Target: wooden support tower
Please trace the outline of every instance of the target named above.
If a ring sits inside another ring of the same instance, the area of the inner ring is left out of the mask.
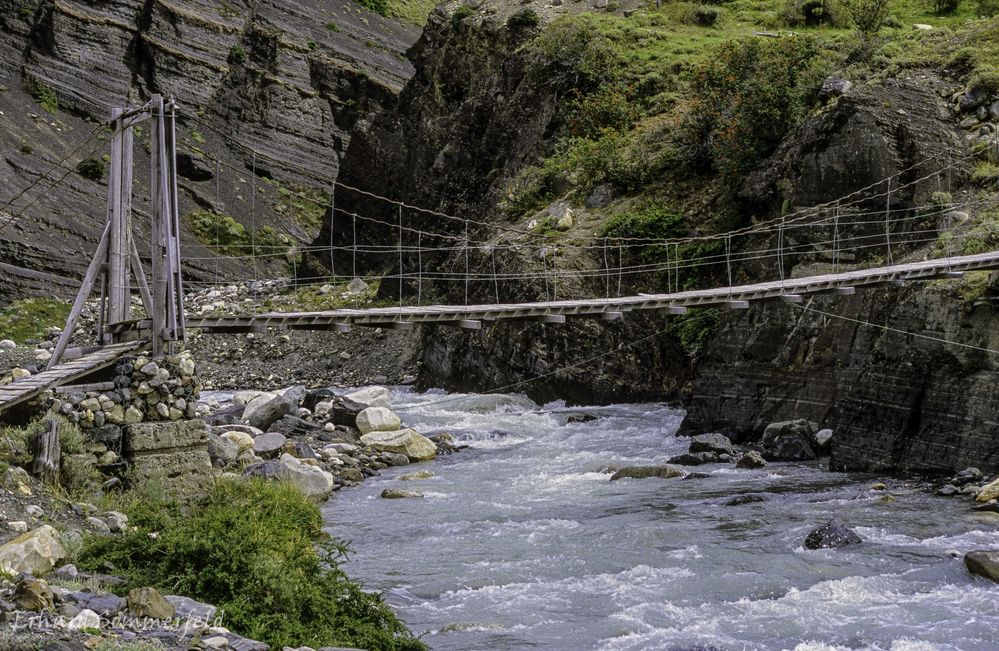
[[[106,225],[94,256],[82,283],[63,332],[46,367],[52,369],[62,361],[84,305],[99,283],[100,305],[97,330],[98,342],[102,345],[118,343],[132,331],[119,325],[132,321],[131,298],[134,281],[151,327],[148,337],[154,355],[175,353],[177,342],[185,339],[186,333],[183,304],[176,160],[176,104],[171,100],[166,103],[161,95],[153,95],[145,106],[134,109],[113,108],[109,125],[112,131]],[[134,128],[148,121],[151,140],[150,169],[150,278],[148,279],[134,238],[132,221]]]

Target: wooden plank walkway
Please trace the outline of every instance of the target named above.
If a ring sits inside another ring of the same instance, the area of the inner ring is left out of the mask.
[[[70,382],[113,364],[123,355],[145,346],[146,342],[134,341],[104,347],[96,351],[59,365],[54,368],[4,386],[0,386],[0,412],[33,398],[48,390]]]
[[[615,320],[627,311],[664,310],[681,315],[689,308],[715,306],[744,310],[752,300],[779,298],[789,302],[800,302],[806,295],[829,294],[850,295],[859,287],[900,284],[910,281],[955,277],[969,271],[999,269],[999,250],[987,253],[907,263],[883,267],[746,285],[664,294],[511,304],[408,306],[400,307],[281,313],[273,312],[256,315],[189,318],[186,326],[216,333],[260,331],[267,327],[296,329],[349,331],[352,326],[380,327],[395,329],[407,329],[418,323],[434,323],[472,329],[481,328],[482,322],[501,320],[530,320],[563,324],[567,315]]]

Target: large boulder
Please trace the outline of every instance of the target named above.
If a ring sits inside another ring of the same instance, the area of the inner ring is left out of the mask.
[[[327,499],[333,491],[336,485],[332,474],[318,467],[308,465],[289,455],[283,454],[280,461],[282,467],[279,475],[279,479],[293,484],[309,498],[319,501]]]
[[[285,436],[279,433],[273,432],[269,432],[254,438],[253,453],[264,458],[269,458],[277,456],[287,440]]]
[[[736,467],[742,469],[756,469],[764,467],[768,464],[766,461],[756,450],[747,451],[736,463]]]
[[[156,589],[149,587],[131,589],[127,596],[127,607],[130,614],[141,618],[164,619],[171,619],[176,611],[174,605],[165,599]]]
[[[218,610],[216,606],[199,602],[183,596],[176,596],[168,595],[163,598],[175,608],[175,615],[179,618],[210,624],[214,621]]]
[[[404,455],[411,461],[423,461],[430,460],[436,457],[437,449],[436,445],[427,438],[411,429],[405,429],[394,431],[375,431],[367,433],[361,437],[361,442],[377,451],[394,453]]]
[[[323,431],[322,427],[293,415],[287,415],[272,423],[268,428],[268,433],[277,433],[287,437],[295,437],[312,435],[314,436]]]
[[[689,453],[710,453],[734,455],[734,446],[729,438],[719,433],[709,433],[694,436],[690,438],[690,442]]]
[[[614,481],[625,478],[635,479],[656,478],[673,478],[682,477],[686,474],[681,470],[669,465],[663,465],[661,466],[640,466],[626,467],[619,470],[611,476],[610,481]]]
[[[358,414],[356,421],[356,427],[361,431],[362,435],[377,431],[382,432],[390,432],[399,430],[401,425],[401,419],[390,409],[383,407],[369,407]]]
[[[669,464],[688,466],[693,466],[721,462],[720,455],[714,452],[697,452],[693,453],[687,453],[673,457],[668,460]]]
[[[24,573],[34,575],[40,575],[45,573],[67,558],[67,551],[56,529],[49,525],[44,525],[19,536],[0,546],[0,569],[11,574],[17,574]]]
[[[261,477],[273,480],[284,481],[293,484],[307,496],[318,501],[327,499],[335,488],[335,482],[332,474],[316,467],[305,464],[285,453],[279,460],[274,460],[256,464],[247,468],[243,473],[243,477]]]
[[[818,431],[817,425],[804,419],[772,423],[766,427],[761,443],[764,458],[771,461],[804,461],[817,459],[817,455],[813,445],[815,435]]]
[[[825,524],[809,533],[804,542],[804,546],[808,549],[833,548],[838,548],[861,543],[862,539],[851,529],[836,520],[831,520]]]
[[[291,397],[285,395],[279,396],[272,394],[262,394],[248,403],[242,415],[242,420],[251,426],[265,430],[273,423],[283,417],[296,411],[299,403]]]
[[[971,574],[984,577],[999,583],[999,551],[992,551],[980,550],[967,553],[964,557],[964,562],[966,567]]]
[[[982,503],[991,501],[991,500],[999,498],[999,478],[983,486],[976,498],[976,501]]]
[[[254,438],[248,433],[240,431],[227,431],[220,435],[221,438],[235,445],[237,449],[237,455],[246,450],[252,450],[254,443]]]
[[[345,398],[356,403],[360,403],[372,407],[381,407],[388,408],[391,406],[389,390],[387,388],[378,386],[371,386],[351,393],[346,395]]]
[[[237,444],[230,439],[217,435],[213,434],[209,436],[208,445],[208,453],[214,465],[225,466],[231,463],[235,462],[241,450]]]

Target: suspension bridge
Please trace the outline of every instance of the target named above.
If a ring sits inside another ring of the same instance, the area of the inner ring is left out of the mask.
[[[268,329],[348,332],[353,326],[405,330],[425,323],[475,331],[499,321],[559,324],[577,318],[618,321],[631,311],[659,311],[666,315],[681,315],[694,308],[748,309],[753,301],[772,299],[799,305],[812,296],[848,296],[863,288],[898,286],[911,282],[959,278],[967,272],[999,270],[999,250],[960,256],[961,235],[949,237],[938,258],[894,262],[892,233],[897,256],[900,242],[911,248],[939,241],[940,228],[915,226],[956,210],[984,207],[978,199],[921,212],[891,208],[891,193],[927,180],[931,174],[901,184],[896,181],[912,167],[833,202],[721,234],[663,240],[621,237],[578,246],[524,229],[465,219],[412,206],[354,188],[342,187],[399,207],[398,224],[337,211],[330,197],[329,219],[349,217],[354,231],[359,218],[398,228],[397,247],[359,247],[356,241],[340,251],[353,253],[376,250],[398,256],[398,273],[378,277],[379,281],[399,282],[399,306],[201,316],[187,314],[180,244],[181,233],[176,167],[178,104],[155,94],[146,105],[133,109],[116,109],[111,113],[111,157],[106,226],[46,370],[0,388],[0,412],[112,365],[121,356],[148,349],[154,355],[174,353],[192,328],[205,333],[261,332]],[[602,254],[603,265],[588,269],[555,269],[556,255],[541,273],[498,274],[495,253],[524,246],[471,241],[469,225],[542,241],[552,248],[577,246]],[[149,275],[132,233],[133,156],[134,128],[147,122],[151,133],[149,194],[152,211],[151,249],[148,258]],[[417,289],[417,305],[403,305],[403,282],[422,285],[424,280],[465,283],[464,304],[422,305],[422,289]],[[831,247],[834,272],[802,277],[786,277],[786,258],[815,253],[817,244]],[[99,286],[98,346],[90,349],[70,348],[71,339],[85,305]],[[465,236],[422,231],[403,225],[402,210],[415,210],[464,223]],[[500,282],[544,279],[548,301],[500,302]],[[681,272],[706,265],[724,266],[729,283],[705,289],[681,290]],[[570,277],[603,280],[605,296],[556,301],[558,280]],[[624,274],[656,274],[666,293],[610,295],[615,280],[620,294]],[[772,264],[778,279],[739,285],[733,283],[733,265],[759,261]],[[841,255],[866,249],[885,250],[888,264],[864,269],[839,270]],[[441,251],[465,260],[465,274],[423,270],[422,254]],[[665,260],[652,264],[625,266],[623,248],[652,246],[663,253]],[[483,282],[495,288],[494,303],[469,304],[469,284]],[[725,252],[683,257],[680,244],[722,242]],[[757,238],[771,235],[777,244],[756,250],[749,246],[733,254],[733,237]],[[448,247],[403,247],[403,235],[450,240]],[[470,269],[469,250],[490,251],[492,272]],[[800,229],[817,229],[826,238],[789,245],[785,236]],[[844,238],[843,231],[852,226],[882,225],[884,230]],[[403,255],[415,253],[420,261],[415,272],[404,272]],[[145,311],[141,317],[131,314],[132,283]],[[884,210],[861,210],[858,205],[879,198],[885,201]],[[315,281],[357,278],[356,272],[339,277],[332,275]],[[617,250],[617,266],[611,267],[608,252]],[[335,248],[331,240],[328,250],[331,262]],[[950,161],[938,174],[960,162]]]

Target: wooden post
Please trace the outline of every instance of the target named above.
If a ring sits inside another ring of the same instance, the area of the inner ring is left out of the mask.
[[[33,457],[32,472],[45,484],[54,485],[59,483],[59,476],[61,456],[61,448],[58,430],[58,421],[50,420],[46,423],[47,429],[38,433],[33,440]]]
[[[107,281],[105,285],[108,304],[106,314],[106,324],[116,323],[125,320],[125,312],[128,303],[127,222],[123,211],[122,196],[126,191],[124,180],[124,150],[125,130],[120,116],[123,110],[117,108],[112,111],[113,132],[109,186],[108,218],[111,225],[109,248]]]
[[[150,169],[150,204],[152,218],[151,233],[152,310],[150,317],[152,324],[151,346],[154,357],[162,353],[166,324],[166,313],[165,308],[167,292],[165,269],[165,255],[166,249],[163,234],[163,193],[161,183],[161,166],[163,142],[162,137],[162,128],[163,98],[159,95],[153,95],[150,101],[151,118],[150,123],[152,150]]]
[[[171,245],[170,249],[174,294],[175,292],[174,315],[175,326],[174,335],[176,339],[182,341],[186,339],[186,333],[184,303],[184,293],[181,264],[179,201],[177,187],[176,148],[176,104],[171,97],[168,113],[168,124],[167,131],[169,138],[169,148],[167,152],[169,167],[168,181],[171,200]]]

